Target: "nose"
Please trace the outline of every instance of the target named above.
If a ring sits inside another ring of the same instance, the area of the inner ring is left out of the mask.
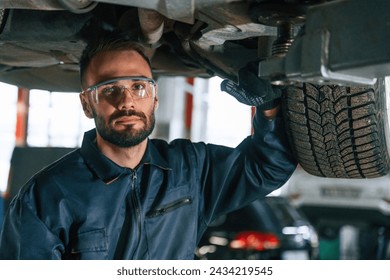
[[[131,92],[130,89],[126,88],[123,88],[122,93],[120,96],[118,105],[119,109],[125,110],[127,109],[134,108],[135,102]]]

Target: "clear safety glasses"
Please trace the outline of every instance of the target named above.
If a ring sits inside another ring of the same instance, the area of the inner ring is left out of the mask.
[[[134,101],[142,99],[146,99],[155,96],[155,88],[156,83],[153,79],[140,76],[131,76],[129,77],[122,77],[109,80],[96,84],[90,87],[81,93],[90,93],[95,103],[99,105],[99,101],[103,100],[116,103],[116,102],[120,101],[124,94],[126,89],[130,94]]]

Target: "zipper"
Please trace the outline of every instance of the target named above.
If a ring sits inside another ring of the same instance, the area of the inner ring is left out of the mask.
[[[130,173],[129,184],[127,185],[128,191],[126,195],[126,211],[123,228],[120,233],[117,246],[114,255],[114,259],[133,259],[137,252],[140,245],[142,231],[141,224],[141,209],[136,190],[137,175],[136,170],[130,169],[131,175]]]
[[[141,213],[140,202],[139,204],[136,188],[137,175],[136,170],[132,170],[132,176],[131,195],[131,200],[134,207],[135,213],[135,217],[137,230],[137,234],[138,238],[136,239],[137,243],[133,252],[133,256],[137,251],[140,244],[141,238]]]
[[[176,209],[182,206],[193,203],[192,202],[192,199],[188,197],[187,197],[175,201],[171,203],[164,205],[149,212],[146,216],[147,218],[151,218],[163,215]]]

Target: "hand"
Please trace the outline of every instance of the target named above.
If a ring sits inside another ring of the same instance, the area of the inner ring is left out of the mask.
[[[221,84],[221,90],[226,92],[236,98],[240,102],[247,105],[251,106],[255,106],[259,109],[264,110],[270,109],[275,107],[280,104],[281,91],[279,88],[272,86],[270,82],[266,80],[260,78],[252,71],[246,68],[240,69],[238,74],[239,78],[239,85],[229,80],[224,80]]]

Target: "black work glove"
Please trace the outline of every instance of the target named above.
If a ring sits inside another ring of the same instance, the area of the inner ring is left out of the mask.
[[[254,72],[244,68],[239,70],[238,76],[239,78],[239,85],[229,80],[224,80],[221,84],[221,90],[226,92],[236,98],[240,102],[247,105],[256,107],[261,110],[266,110],[271,109],[275,107],[280,103],[281,91],[279,88],[272,86],[270,82],[266,80],[259,78]]]

